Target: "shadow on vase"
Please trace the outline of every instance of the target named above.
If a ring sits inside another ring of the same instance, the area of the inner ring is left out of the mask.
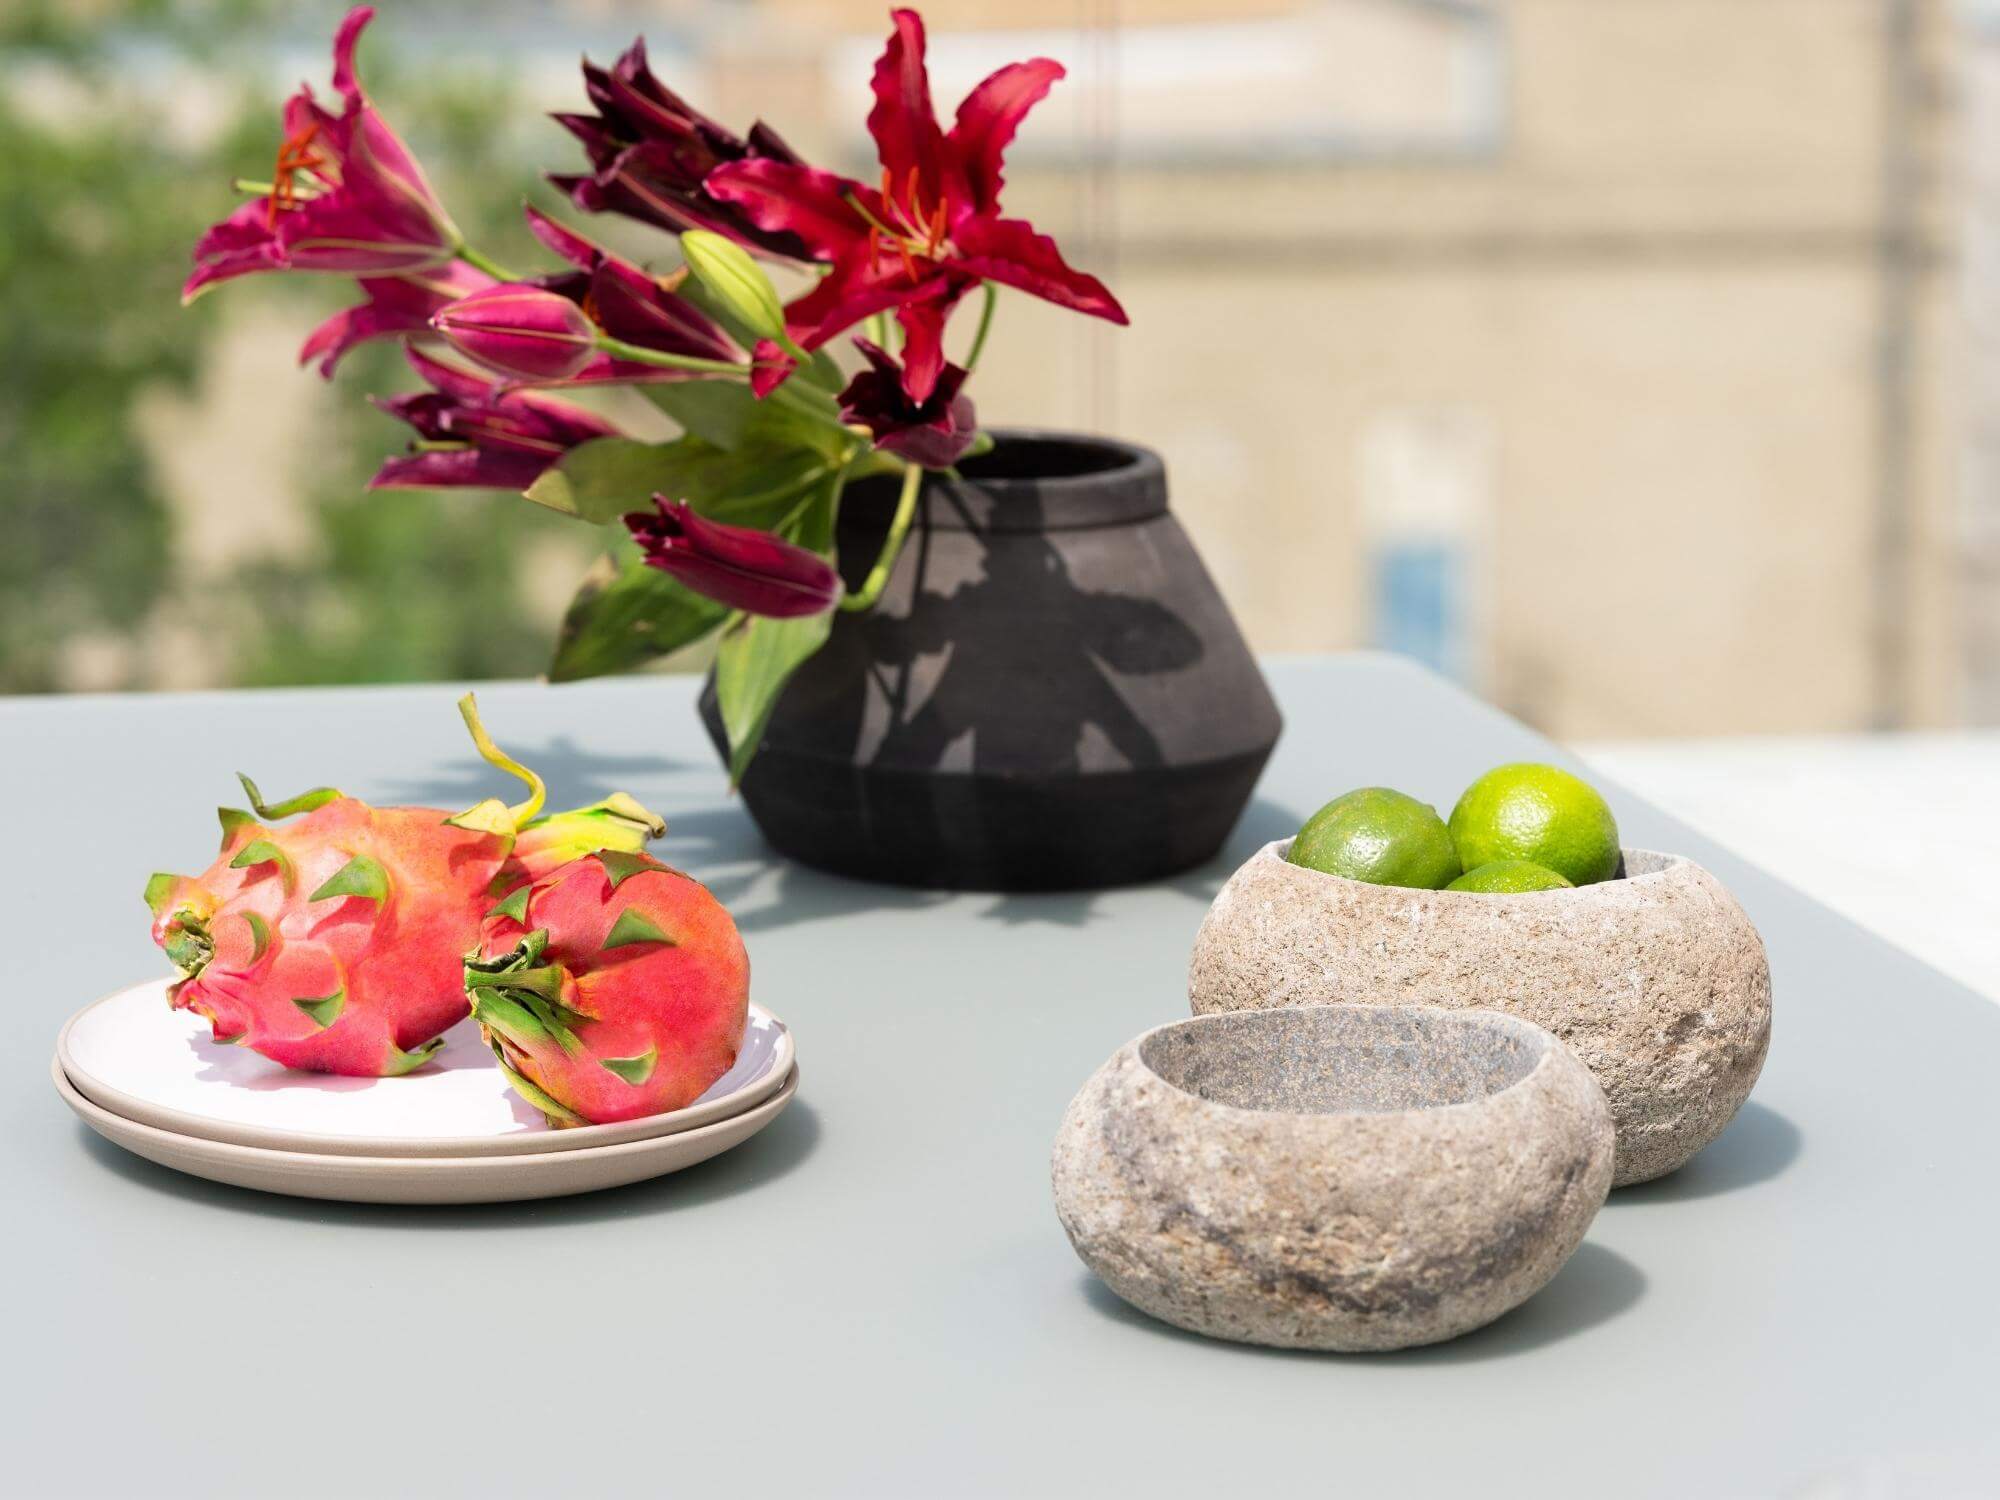
[[[1466,1363],[1522,1355],[1610,1322],[1640,1302],[1646,1289],[1647,1279],[1636,1263],[1603,1246],[1586,1241],[1541,1292],[1491,1323],[1449,1341],[1404,1350],[1355,1354],[1279,1348],[1214,1339],[1160,1321],[1125,1302],[1088,1271],[1082,1279],[1082,1294],[1093,1309],[1107,1318],[1173,1340],[1254,1357],[1386,1366]]]
[[[592,1223],[693,1209],[761,1188],[793,1171],[815,1151],[821,1135],[820,1119],[811,1106],[795,1099],[782,1115],[749,1140],[706,1161],[656,1179],[572,1197],[485,1204],[451,1205],[384,1205],[289,1197],[208,1181],[155,1164],[103,1139],[79,1120],[77,1127],[82,1148],[101,1167],[138,1186],[228,1211],[323,1224],[408,1230],[497,1229]]]
[[[1716,1196],[1771,1180],[1789,1168],[1801,1156],[1803,1135],[1790,1118],[1754,1100],[1747,1102],[1721,1135],[1687,1164],[1664,1177],[1614,1190],[1609,1199],[1609,1207],[1654,1203],[1676,1203]]]
[[[913,604],[906,616],[874,612],[842,622],[814,673],[827,684],[805,720],[817,745],[849,746],[859,763],[937,769],[961,745],[953,770],[1007,773],[1031,766],[1039,774],[1061,775],[1082,770],[1088,742],[1103,742],[1092,759],[1148,769],[1165,763],[1157,737],[1125,701],[1113,678],[1186,670],[1204,655],[1201,637],[1167,606],[1151,598],[1086,588],[1076,583],[1061,549],[1038,528],[1040,500],[1023,496],[1009,502],[1017,530],[956,533],[977,539],[974,553],[945,554],[927,526],[913,538]],[[995,703],[995,685],[1032,686],[1033,704]],[[782,743],[786,714],[782,704],[772,729]]]

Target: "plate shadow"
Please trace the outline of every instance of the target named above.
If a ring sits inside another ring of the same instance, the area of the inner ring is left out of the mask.
[[[695,1208],[761,1188],[799,1167],[817,1148],[822,1132],[819,1116],[809,1104],[797,1099],[776,1119],[749,1140],[706,1161],[656,1179],[572,1197],[485,1204],[449,1205],[384,1205],[289,1197],[213,1182],[160,1166],[105,1140],[80,1121],[76,1126],[82,1148],[99,1166],[140,1187],[232,1212],[325,1224],[405,1230],[492,1229],[600,1222]]]

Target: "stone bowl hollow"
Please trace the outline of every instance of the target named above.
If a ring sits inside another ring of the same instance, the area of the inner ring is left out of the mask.
[[[1122,1298],[1154,1317],[1204,1335],[1275,1346],[1344,1351],[1388,1350],[1449,1339],[1493,1320],[1542,1288],[1578,1246],[1611,1184],[1614,1133],[1602,1093],[1587,1070],[1545,1030],[1504,1013],[1436,1008],[1343,1006],[1276,1009],[1196,1018],[1150,1031],[1119,1050],[1081,1089],[1063,1116],[1051,1173],[1058,1214],[1080,1258]]]
[[[1684,857],[1626,848],[1618,877],[1575,889],[1509,894],[1417,890],[1367,884],[1291,865],[1282,840],[1258,851],[1224,884],[1197,934],[1189,969],[1189,1006],[1198,1015],[1309,1005],[1402,1004],[1484,1008],[1518,1015],[1555,1034],[1590,1067],[1604,1091],[1617,1129],[1616,1187],[1673,1172],[1721,1133],[1748,1097],[1767,1055],[1772,1017],[1770,972],[1760,937],[1739,904],[1712,874]]]

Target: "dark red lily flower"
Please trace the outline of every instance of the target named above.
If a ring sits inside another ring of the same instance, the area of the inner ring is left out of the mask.
[[[839,396],[842,420],[869,428],[875,448],[892,452],[921,467],[943,470],[958,462],[977,435],[976,414],[972,399],[961,392],[968,372],[956,364],[946,362],[929,396],[921,403],[911,400],[904,386],[901,371],[893,357],[867,339],[853,340],[870,367],[856,373]]]
[[[1101,282],[1066,265],[1053,241],[1022,220],[999,217],[1003,153],[1029,111],[1065,73],[1060,64],[1041,58],[1001,68],[976,87],[961,104],[949,134],[937,122],[929,90],[923,23],[913,10],[896,10],[895,29],[873,75],[876,104],[868,120],[884,172],[880,189],[795,163],[755,158],[722,164],[706,180],[708,194],[734,205],[763,230],[796,234],[814,259],[830,263],[832,272],[786,310],[798,342],[813,349],[876,312],[894,308],[905,334],[903,381],[912,401],[928,401],[944,367],[943,329],[952,310],[965,293],[988,280],[1121,325],[1128,318]]]
[[[368,103],[352,64],[356,41],[374,12],[364,5],[349,11],[335,38],[333,84],[344,102],[338,116],[321,107],[305,86],[287,102],[283,115],[284,134],[269,195],[246,203],[202,236],[194,249],[195,270],[182,287],[184,302],[220,280],[261,271],[312,270],[379,276],[423,271],[452,261],[463,242],[413,156]]]
[[[698,593],[746,613],[783,618],[816,614],[831,608],[841,597],[842,585],[836,570],[821,556],[763,530],[718,522],[699,516],[684,502],[671,502],[657,493],[653,498],[655,511],[628,513],[623,519],[644,553],[647,564],[664,571]]]
[[[615,427],[588,411],[537,393],[506,390],[484,375],[447,365],[410,348],[406,357],[431,390],[375,400],[377,407],[410,424],[423,442],[411,454],[388,458],[371,481],[369,488],[472,487],[523,490],[572,448],[596,438],[620,435]]]
[[[597,332],[582,306],[557,292],[536,284],[510,283],[490,287],[447,305],[433,320],[433,327],[462,354],[510,379],[525,383],[554,383],[574,375],[595,356]]]
[[[718,324],[675,291],[687,274],[684,270],[666,278],[655,278],[529,206],[524,212],[531,232],[551,251],[578,269],[535,279],[533,284],[574,301],[609,337],[657,352],[741,364],[750,358]],[[669,369],[598,352],[560,384],[675,381],[702,377],[699,372]]]
[[[364,342],[385,337],[424,337],[432,335],[431,319],[451,302],[496,284],[492,277],[463,262],[455,261],[445,266],[403,277],[363,277],[358,282],[366,300],[325,320],[310,334],[299,352],[301,365],[318,358],[322,375],[330,378],[336,366],[349,350]]]
[[[593,169],[586,175],[551,175],[550,180],[586,212],[617,212],[678,234],[689,229],[713,230],[750,247],[781,256],[806,259],[804,247],[794,235],[759,228],[732,205],[710,196],[703,185],[708,174],[724,162],[756,157],[795,164],[800,159],[777,134],[758,121],[745,141],[701,113],[662,84],[650,70],[641,37],[607,70],[587,61],[582,65],[586,91],[597,115],[558,113],[553,117],[582,142]]]

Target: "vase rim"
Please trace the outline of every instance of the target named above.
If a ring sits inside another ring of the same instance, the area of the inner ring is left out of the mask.
[[[939,473],[926,479],[920,523],[933,530],[984,532],[1045,532],[1133,524],[1164,515],[1168,509],[1165,467],[1156,451],[1129,442],[1093,434],[1038,428],[990,428],[996,444],[991,453],[963,461],[956,479]],[[851,492],[872,506],[893,506],[894,488],[883,480],[858,483]],[[1023,472],[981,472],[1006,466],[1010,457]],[[1046,473],[1027,466],[1039,458],[1051,465]],[[1057,467],[1066,459],[1076,466],[1067,470]]]

